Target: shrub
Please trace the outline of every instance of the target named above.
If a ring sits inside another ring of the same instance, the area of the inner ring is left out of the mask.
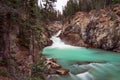
[[[45,59],[44,61],[43,57],[40,61],[36,62],[32,65],[32,76],[31,74],[32,80],[47,80],[45,78],[45,74],[44,73],[46,69],[46,66],[44,64]]]

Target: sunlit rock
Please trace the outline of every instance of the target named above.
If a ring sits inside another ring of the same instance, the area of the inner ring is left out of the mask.
[[[119,14],[120,12],[120,6],[118,5],[116,5],[111,8],[112,9],[106,8],[102,9],[99,11],[95,10],[91,10],[89,13],[83,12],[77,12],[71,20],[69,22],[71,23],[66,22],[63,26],[63,31],[61,35],[60,36],[61,38],[65,43],[77,46],[89,47],[96,48],[100,48],[108,50],[117,51],[117,52],[120,51],[120,20]]]
[[[70,71],[67,69],[60,69],[56,70],[57,73],[61,75],[64,75],[68,73]]]

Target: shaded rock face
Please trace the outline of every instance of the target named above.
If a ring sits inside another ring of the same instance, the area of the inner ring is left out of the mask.
[[[7,71],[8,74],[11,79],[5,78],[1,76],[0,79],[2,80],[6,79],[4,80],[26,80],[22,77],[24,77],[27,75],[19,76],[20,75],[26,72],[29,73],[30,71],[29,63],[30,65],[31,63],[29,62],[32,62],[32,59],[27,56],[28,52],[29,54],[28,49],[25,48],[20,46],[18,42],[18,40],[17,36],[19,33],[19,29],[20,25],[16,22],[14,22],[11,16],[11,14],[15,14],[19,15],[19,14],[16,9],[11,8],[4,4],[1,4],[0,2],[0,26],[1,24],[0,29],[0,48],[1,46],[0,52],[0,56],[2,59],[1,58],[0,63],[5,62],[7,63],[3,65],[0,64],[0,68],[1,66],[6,67]]]
[[[59,21],[52,21],[54,22],[49,22],[42,27],[42,33],[41,31],[40,36],[42,39],[40,43],[40,50],[41,50],[45,47],[52,45],[53,41],[52,43],[52,40],[49,39],[54,35],[60,30],[62,29],[62,23]]]
[[[60,30],[62,29],[62,23],[59,21],[52,21],[54,22],[50,22],[48,26],[49,34],[50,32],[50,37],[54,35]]]
[[[29,80],[26,78],[30,77],[31,73],[31,64],[35,63],[33,62],[40,59],[41,57],[42,56],[38,53],[41,52],[38,50],[42,50],[45,46],[51,45],[52,43],[49,38],[49,34],[47,30],[43,25],[41,28],[41,33],[39,35],[41,39],[42,40],[38,43],[35,39],[34,44],[36,46],[38,46],[39,43],[40,47],[39,49],[38,47],[36,48],[35,46],[34,53],[30,54],[30,50],[27,46],[27,49],[24,45],[27,41],[26,42],[19,37],[18,37],[20,34],[20,28],[24,25],[21,25],[23,21],[24,23],[26,19],[30,19],[29,18],[23,8],[17,9],[12,8],[5,4],[2,4],[0,1],[0,67],[3,66],[7,68],[8,75],[13,79],[10,80]],[[0,78],[0,79],[4,80],[1,78]],[[2,62],[2,66],[1,64]]]
[[[63,33],[61,34],[61,38],[66,42],[73,45],[79,46],[90,47],[106,49],[107,50],[120,51],[120,5],[116,5],[111,8],[113,9],[102,9],[99,11],[93,10],[88,13],[83,12],[79,12],[75,14],[72,20],[70,20],[70,23],[66,25],[63,25],[66,27],[63,27]]]

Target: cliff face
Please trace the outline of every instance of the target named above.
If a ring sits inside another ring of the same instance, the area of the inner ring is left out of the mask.
[[[50,32],[48,33],[50,33],[50,37],[51,37],[56,34],[59,30],[61,30],[63,25],[62,24],[60,21],[52,21],[54,22],[50,22],[47,28],[48,28]]]
[[[74,16],[69,22],[69,23],[64,24],[63,29],[63,34],[62,32],[61,37],[66,43],[78,46],[83,46],[87,47],[100,48],[108,50],[117,51],[119,52],[120,50],[120,5],[118,4],[119,5],[115,5],[111,8],[113,9],[106,9],[108,8],[102,9],[99,11],[93,10],[88,13],[84,12],[77,12]]]
[[[28,21],[30,18],[25,10],[26,7],[20,7],[16,8],[6,5],[3,0],[3,2],[0,1],[0,78],[1,76],[1,67],[5,67],[5,70],[7,70],[6,75],[7,76],[11,77],[11,80],[29,80],[28,78],[32,77],[31,76],[31,64],[33,64],[35,59],[37,60],[39,57],[39,59],[41,58],[39,52],[46,46],[50,44],[49,36],[50,36],[46,27],[42,26],[44,25],[41,26],[37,24],[38,25],[37,29],[38,27],[37,31],[40,32],[39,34],[35,35],[29,35],[31,34],[29,28],[28,28],[30,24],[29,25]],[[37,40],[38,38],[39,42]],[[38,47],[39,44],[39,49]],[[43,66],[42,64],[41,66]],[[4,80],[3,78],[2,80]],[[35,24],[35,21],[34,22]],[[10,74],[7,74],[8,73]]]

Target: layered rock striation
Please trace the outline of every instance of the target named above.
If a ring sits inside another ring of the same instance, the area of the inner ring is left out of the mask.
[[[75,45],[78,46],[90,47],[95,48],[99,48],[109,50],[120,52],[120,5],[118,4],[119,5],[115,5],[110,9],[106,8],[99,10],[101,11],[93,10],[91,11],[87,13],[88,12],[77,12],[69,22],[68,24],[68,22],[64,24],[63,29],[63,33],[62,31],[61,37],[63,40],[65,42],[69,44]]]

